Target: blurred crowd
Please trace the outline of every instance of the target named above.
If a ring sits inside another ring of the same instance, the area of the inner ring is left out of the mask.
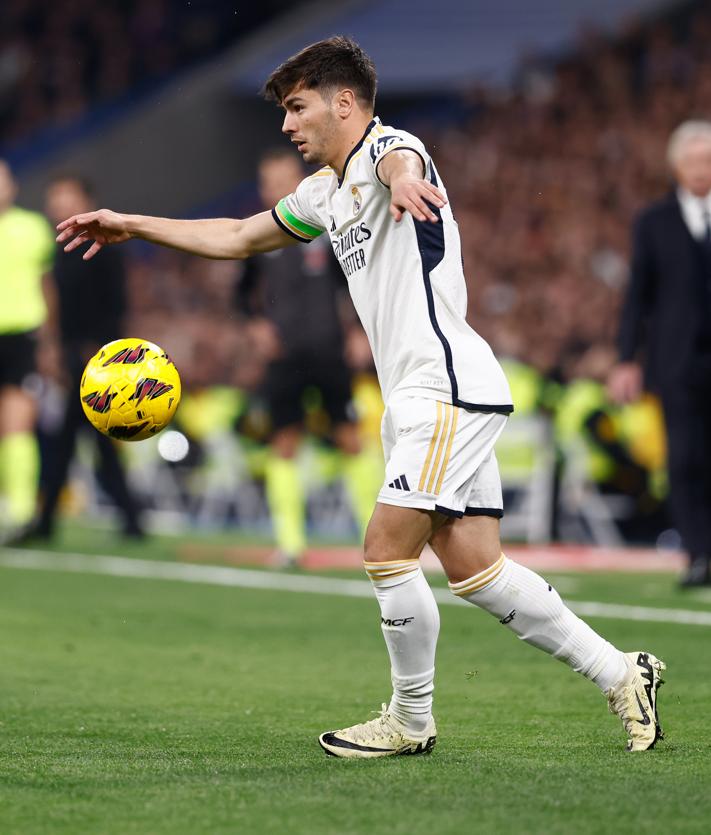
[[[471,280],[470,319],[497,352],[525,357],[543,372],[561,371],[567,379],[578,374],[576,362],[585,346],[614,346],[622,291],[627,280],[631,222],[640,208],[672,188],[665,146],[674,127],[686,119],[711,114],[711,12],[701,6],[679,18],[612,39],[587,32],[571,57],[554,64],[531,60],[523,64],[514,94],[477,90],[470,93],[471,119],[465,127],[430,133],[430,140],[462,231],[465,265]]]
[[[520,416],[545,414],[557,428],[556,456],[570,439],[584,434],[588,448],[587,470],[603,490],[634,494],[639,516],[656,519],[644,535],[665,525],[658,514],[664,492],[662,428],[654,401],[647,401],[635,419],[649,431],[629,433],[628,418],[606,400],[604,381],[616,358],[615,341],[623,292],[627,280],[631,222],[640,208],[672,187],[665,156],[669,134],[682,120],[711,113],[711,12],[695,2],[668,19],[612,37],[586,31],[571,55],[557,60],[529,58],[522,63],[516,84],[508,91],[477,88],[466,94],[467,119],[445,127],[428,124],[424,113],[416,129],[430,147],[448,191],[460,227],[469,291],[469,320],[508,364]],[[225,18],[225,4],[210,1],[176,5],[162,0],[51,3],[34,0],[11,0],[0,8],[0,141],[19,138],[40,126],[68,119],[151,78],[157,78],[226,44],[246,22]],[[127,312],[124,335],[138,335],[166,347],[180,369],[189,402],[210,390],[257,391],[269,357],[258,335],[237,308],[235,298],[243,267],[232,262],[210,262],[133,243],[127,250]],[[345,305],[346,358],[352,369],[372,379],[372,362],[363,336]],[[377,438],[379,400],[366,385],[360,418],[371,438]],[[231,400],[229,429],[245,430],[246,399]],[[182,427],[199,441],[199,413],[187,406]]]
[[[432,127],[424,113],[416,128],[430,147],[448,189],[461,232],[470,293],[469,319],[500,355],[524,358],[543,374],[571,380],[594,366],[603,377],[614,359],[614,344],[622,293],[627,280],[631,223],[641,207],[672,188],[665,147],[671,132],[682,120],[711,113],[711,12],[695,8],[677,19],[612,38],[588,31],[570,57],[557,62],[529,59],[522,65],[514,92],[473,89],[466,98],[471,117],[457,127]],[[144,253],[132,263],[131,284],[136,328],[143,327],[148,315],[158,328],[161,314],[190,315],[185,328],[195,331],[195,374],[221,381],[244,382],[252,373],[253,353],[230,324],[233,312],[225,302],[239,276],[239,266],[207,263],[172,253]],[[221,335],[220,341],[201,344],[201,317],[208,317]],[[586,349],[593,347],[595,356],[585,359]],[[243,368],[238,358],[243,355],[250,360]],[[224,356],[205,360],[224,348]]]
[[[214,55],[276,12],[289,7],[283,0],[267,0],[256,5],[226,3],[222,0],[196,0],[180,3],[163,0],[104,0],[100,4],[88,0],[4,0],[0,5],[0,146],[18,141],[36,131],[66,125],[96,106],[113,102],[200,60]]]

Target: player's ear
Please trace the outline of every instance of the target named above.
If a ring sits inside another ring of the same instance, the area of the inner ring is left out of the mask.
[[[354,92],[347,88],[339,90],[334,94],[332,102],[333,109],[340,118],[347,119],[355,107],[356,99]]]

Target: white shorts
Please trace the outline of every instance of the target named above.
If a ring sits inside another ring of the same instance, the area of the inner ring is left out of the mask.
[[[377,500],[385,504],[431,510],[459,518],[465,515],[488,515],[500,518],[503,514],[502,490],[494,446],[506,423],[507,415],[469,411],[439,401],[417,397],[401,396],[388,401],[381,427],[385,464],[385,481]]]

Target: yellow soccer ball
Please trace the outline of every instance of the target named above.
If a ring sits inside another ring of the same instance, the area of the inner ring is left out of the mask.
[[[181,396],[181,386],[178,371],[166,352],[151,342],[134,338],[118,339],[105,345],[88,362],[81,379],[80,394],[83,410],[90,423],[100,432],[112,438],[129,441],[143,440],[160,432],[174,416]]]

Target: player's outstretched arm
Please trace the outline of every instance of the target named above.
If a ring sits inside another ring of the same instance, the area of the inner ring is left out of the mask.
[[[64,250],[68,252],[89,242],[93,242],[82,257],[87,261],[105,246],[136,238],[201,256],[216,259],[244,259],[254,254],[293,245],[297,242],[277,225],[270,212],[263,212],[245,219],[222,218],[201,220],[179,220],[138,215],[121,214],[105,209],[73,216],[57,225],[57,242],[65,243]]]
[[[390,213],[397,223],[401,220],[405,212],[410,212],[417,221],[439,222],[428,203],[440,209],[447,201],[442,192],[424,178],[424,165],[420,155],[410,150],[392,150],[385,156],[379,166],[378,172],[381,180],[391,191]]]

